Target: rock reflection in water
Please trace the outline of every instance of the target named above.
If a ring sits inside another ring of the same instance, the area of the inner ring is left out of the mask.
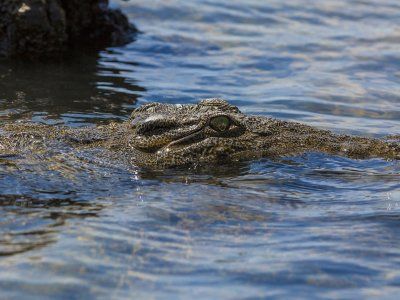
[[[73,56],[66,61],[58,61],[34,63],[14,62],[1,62],[0,67],[0,120],[13,120],[22,118],[49,123],[65,123],[69,125],[78,125],[85,122],[109,122],[113,119],[125,119],[134,107],[137,98],[144,90],[133,78],[127,79],[121,74],[124,70],[110,68],[102,64],[102,54],[86,54],[88,55]],[[130,66],[134,68],[134,62]]]
[[[44,247],[57,241],[57,235],[68,219],[94,217],[96,217],[98,213],[104,206],[100,203],[80,202],[69,199],[58,199],[56,198],[43,200],[32,198],[27,196],[11,195],[0,195],[0,214],[2,217],[0,223],[0,256],[8,256],[30,251]]]

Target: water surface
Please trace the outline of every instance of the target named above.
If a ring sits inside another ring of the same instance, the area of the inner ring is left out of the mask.
[[[355,160],[318,153],[309,154],[278,160],[265,159],[239,165],[199,170],[175,170],[152,172],[130,167],[89,162],[76,165],[65,159],[52,165],[21,163],[8,159],[0,159],[0,293],[4,299],[34,299],[98,297],[103,299],[164,298],[252,299],[263,298],[368,298],[395,299],[400,290],[400,163],[377,159]],[[133,43],[121,48],[109,48],[97,54],[74,55],[65,62],[30,64],[23,62],[0,62],[0,122],[15,122],[22,120],[78,127],[125,120],[133,108],[150,101],[170,103],[194,103],[204,97],[224,97],[245,112],[298,121],[339,132],[379,137],[400,132],[400,2],[393,0],[333,1],[247,1],[241,0],[195,1],[114,1],[142,31]]]

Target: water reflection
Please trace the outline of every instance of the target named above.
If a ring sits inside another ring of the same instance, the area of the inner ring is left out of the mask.
[[[39,249],[48,246],[52,243],[57,242],[59,232],[69,219],[96,217],[98,213],[104,206],[100,203],[81,202],[70,199],[59,199],[55,198],[49,199],[36,199],[27,195],[0,195],[0,213],[1,217],[0,226],[0,256],[10,256]]]
[[[31,119],[51,124],[58,123],[65,123],[72,126],[87,122],[91,123],[108,122],[113,119],[124,119],[133,108],[139,96],[145,89],[138,85],[135,79],[123,77],[123,70],[102,65],[102,57],[113,52],[109,51],[98,54],[75,55],[64,61],[42,62],[38,63],[10,62],[1,62],[0,67],[0,120],[13,120],[23,118]],[[130,68],[134,68],[133,62]]]

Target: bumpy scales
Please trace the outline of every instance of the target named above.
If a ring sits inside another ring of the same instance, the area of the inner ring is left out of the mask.
[[[178,105],[155,103],[146,104],[134,110],[129,120],[121,124],[113,123],[106,126],[78,129],[30,124],[6,124],[0,128],[0,155],[5,156],[15,155],[28,157],[38,155],[49,157],[63,153],[82,153],[82,151],[105,158],[122,161],[133,165],[154,168],[161,168],[177,166],[228,163],[265,157],[279,157],[315,151],[345,156],[358,159],[378,157],[386,159],[400,159],[400,149],[399,136],[386,140],[335,134],[331,132],[294,122],[288,122],[260,116],[249,116],[244,114],[236,107],[221,99],[207,99],[193,105]]]

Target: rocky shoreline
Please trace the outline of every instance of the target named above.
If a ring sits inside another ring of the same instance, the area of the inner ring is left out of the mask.
[[[108,0],[2,0],[0,6],[0,57],[7,58],[19,57],[29,59],[55,57],[61,56],[72,49],[100,49],[105,47],[122,45],[132,41],[137,30],[134,25],[130,24],[126,16],[119,10],[110,9]]]

